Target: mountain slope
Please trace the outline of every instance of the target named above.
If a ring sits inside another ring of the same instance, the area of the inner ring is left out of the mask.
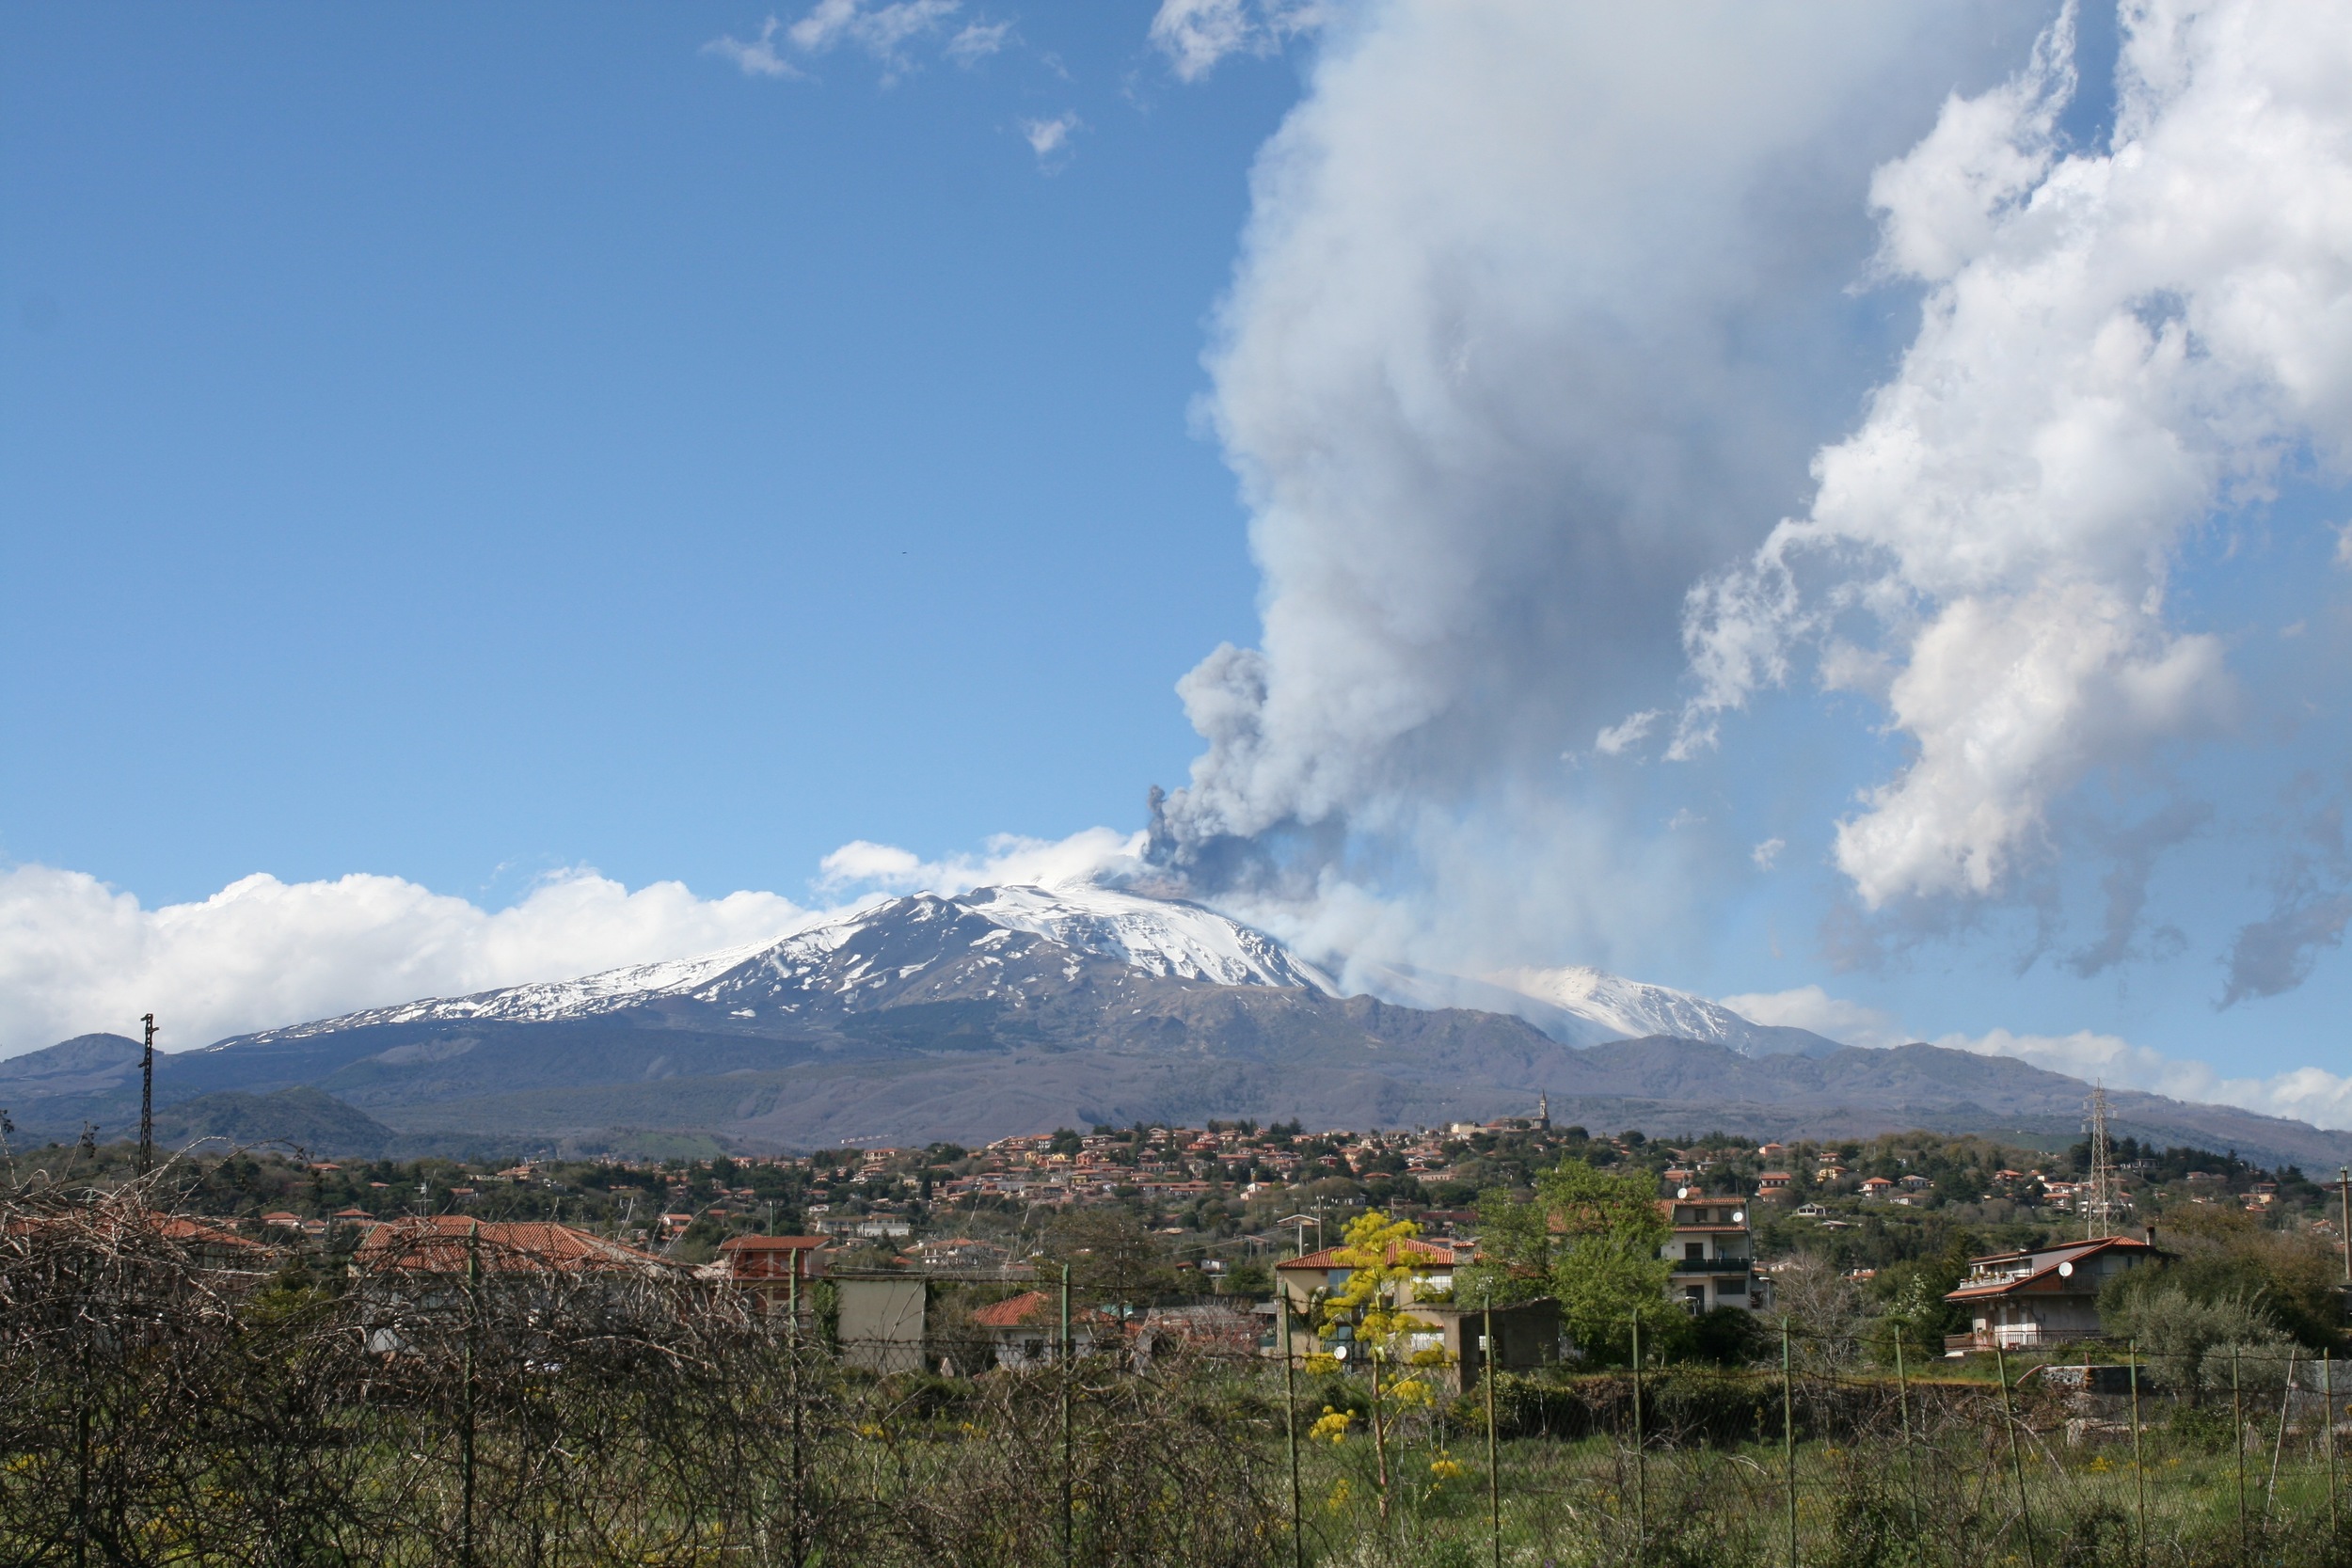
[[[316,1088],[299,1085],[262,1096],[228,1090],[183,1101],[156,1113],[154,1132],[160,1146],[179,1148],[209,1139],[222,1146],[240,1148],[266,1144],[303,1150],[313,1156],[376,1157],[398,1139],[392,1130],[352,1106]]]
[[[1395,971],[1381,989],[1417,1003],[1348,996],[1263,935],[1198,907],[1103,889],[1004,888],[899,898],[723,954],[459,998],[423,1000],[261,1033],[157,1059],[158,1106],[186,1105],[187,1127],[294,1127],[358,1144],[389,1128],[392,1148],[619,1147],[634,1132],[718,1134],[748,1148],[981,1139],[1057,1125],[1293,1117],[1313,1127],[1420,1125],[1527,1113],[1548,1092],[1558,1118],[1605,1130],[1857,1135],[1907,1126],[2069,1133],[2079,1125],[2088,1085],[2018,1063],[1919,1045],[1890,1052],[1848,1050],[1798,1031],[1766,1031],[1704,1000],[1586,971],[1504,976],[1526,989]],[[116,1136],[136,1121],[137,1046],[117,1037],[87,1037],[0,1066],[0,1100],[32,1135],[71,1136],[86,1118]],[[2241,1111],[2116,1094],[2118,1132],[2326,1166],[2352,1156],[2352,1138]],[[1630,1040],[1614,1035],[1663,1022],[1664,1030]],[[297,1088],[326,1101],[278,1099]]]

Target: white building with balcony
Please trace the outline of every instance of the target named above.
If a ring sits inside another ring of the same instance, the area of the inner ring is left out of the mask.
[[[1747,1201],[1735,1195],[1708,1196],[1699,1188],[1683,1188],[1663,1204],[1673,1229],[1661,1253],[1673,1266],[1668,1293],[1694,1315],[1722,1306],[1756,1310],[1766,1306],[1766,1281],[1755,1270],[1755,1254]]]

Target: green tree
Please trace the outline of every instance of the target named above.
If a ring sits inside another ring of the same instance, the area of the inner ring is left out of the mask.
[[[1069,1264],[1073,1290],[1090,1304],[1139,1307],[1176,1289],[1175,1272],[1161,1242],[1131,1212],[1114,1207],[1068,1210],[1054,1221],[1044,1239],[1043,1254],[1050,1264]]]
[[[1606,1170],[1568,1158],[1537,1174],[1533,1202],[1518,1202],[1504,1189],[1491,1189],[1480,1197],[1481,1261],[1456,1273],[1455,1300],[1479,1305],[1489,1291],[1500,1306],[1549,1294],[1558,1301],[1568,1327],[1588,1354],[1610,1360],[1629,1359],[1632,1323],[1639,1318],[1645,1336],[1660,1346],[1687,1333],[1687,1316],[1665,1294],[1672,1266],[1660,1253],[1673,1232],[1651,1173],[1639,1168]]]
[[[1479,1256],[1476,1261],[1454,1271],[1454,1300],[1477,1307],[1490,1301],[1497,1307],[1520,1304],[1549,1293],[1556,1243],[1543,1205],[1518,1199],[1509,1190],[1496,1187],[1480,1194],[1477,1199]]]

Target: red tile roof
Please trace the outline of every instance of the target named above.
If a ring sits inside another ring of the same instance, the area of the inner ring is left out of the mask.
[[[12,1218],[5,1227],[4,1234],[36,1236],[54,1227],[61,1227],[86,1219],[96,1219],[108,1243],[116,1243],[142,1225],[159,1239],[192,1246],[223,1248],[262,1257],[273,1249],[240,1234],[222,1223],[154,1211],[125,1212],[100,1210],[71,1215],[56,1213]]]
[[[405,1219],[376,1226],[361,1243],[354,1260],[362,1270],[392,1270],[454,1274],[466,1272],[470,1249],[485,1272],[652,1273],[683,1275],[691,1271],[684,1264],[564,1226],[545,1222],[478,1222],[462,1216],[443,1215]]]
[[[1052,1298],[1043,1291],[1030,1291],[977,1309],[973,1315],[975,1325],[984,1328],[1014,1328],[1025,1325],[1053,1304]]]
[[[1452,1265],[1455,1255],[1450,1245],[1415,1239],[1391,1244],[1385,1261],[1392,1266],[1406,1258],[1435,1264]],[[1341,1256],[1353,1250],[1345,1247],[1332,1247],[1277,1264],[1277,1268],[1326,1271],[1357,1267],[1354,1259]]]

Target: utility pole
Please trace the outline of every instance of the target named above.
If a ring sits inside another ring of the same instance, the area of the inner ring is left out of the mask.
[[[2352,1167],[2340,1167],[2339,1179],[2340,1194],[2340,1227],[2344,1247],[2344,1276],[2347,1291],[2352,1291]]]
[[[142,1067],[142,1091],[138,1151],[138,1173],[143,1177],[152,1170],[152,1077],[156,1022],[153,1013],[143,1015],[144,1037]]]

